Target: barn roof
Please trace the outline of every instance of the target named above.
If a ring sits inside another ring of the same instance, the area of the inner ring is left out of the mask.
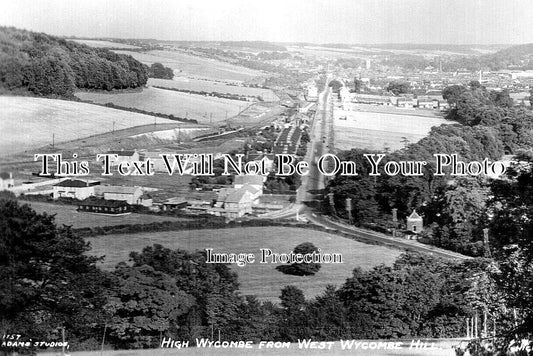
[[[55,184],[55,186],[62,187],[73,187],[75,188],[88,187],[100,184],[99,182],[95,181],[87,181],[76,179],[69,179],[61,182],[57,184]]]

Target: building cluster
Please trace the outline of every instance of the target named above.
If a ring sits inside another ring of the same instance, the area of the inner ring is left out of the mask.
[[[299,147],[302,134],[302,130],[298,126],[294,125],[290,125],[289,127],[284,128],[276,140],[273,147],[273,154],[296,154],[298,147]]]
[[[101,185],[101,181],[92,180],[66,179],[53,186],[53,199],[67,198],[79,200],[78,206],[79,211],[108,214],[116,214],[131,212],[131,206],[138,206],[151,207],[153,203],[152,197],[148,194],[140,187],[105,185]]]

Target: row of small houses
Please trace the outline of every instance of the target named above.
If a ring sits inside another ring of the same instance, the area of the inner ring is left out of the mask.
[[[296,154],[298,148],[300,144],[300,140],[302,135],[302,131],[297,125],[291,125],[282,131],[276,140],[273,147],[273,154]]]
[[[356,103],[376,105],[401,107],[406,108],[418,108],[439,110],[443,111],[449,109],[450,107],[447,101],[442,98],[442,96],[420,96],[417,98],[400,96],[400,97],[363,94],[356,94],[350,93],[350,94],[341,98],[344,103],[352,102]]]

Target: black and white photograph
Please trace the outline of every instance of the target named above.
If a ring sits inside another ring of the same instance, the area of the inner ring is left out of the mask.
[[[19,0],[0,0],[0,355],[79,356],[259,355],[442,356],[533,356],[533,1],[527,0]]]

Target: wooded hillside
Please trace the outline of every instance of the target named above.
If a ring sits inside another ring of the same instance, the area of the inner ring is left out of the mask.
[[[109,50],[100,48],[92,48],[88,46],[45,34],[32,32],[11,27],[0,27],[0,91],[6,91],[19,93],[30,92],[39,96],[50,96],[71,97],[75,89],[102,89],[106,90],[117,89],[134,88],[145,85],[148,77],[146,67],[129,55],[117,54]]]

